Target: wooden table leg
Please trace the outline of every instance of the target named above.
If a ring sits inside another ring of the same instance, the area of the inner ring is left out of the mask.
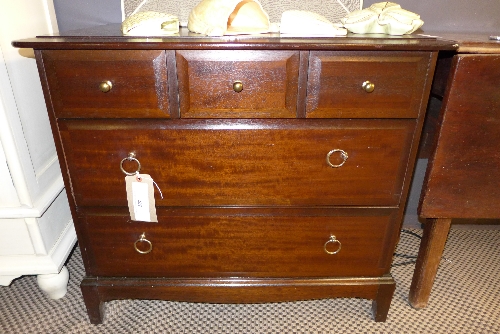
[[[451,219],[427,219],[424,228],[423,237],[421,243],[414,273],[409,294],[409,302],[412,307],[416,309],[426,308],[433,284],[440,262],[451,224]]]

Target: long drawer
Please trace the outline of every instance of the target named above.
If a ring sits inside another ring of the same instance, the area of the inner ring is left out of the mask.
[[[383,255],[395,221],[396,209],[344,209],[339,209],[329,213],[316,216],[306,212],[293,212],[277,215],[267,212],[245,214],[240,212],[197,215],[196,212],[168,212],[159,210],[159,223],[132,222],[128,216],[90,215],[83,219],[88,236],[87,253],[90,260],[89,275],[141,277],[318,277],[377,276],[382,274],[389,262]]]
[[[357,205],[398,206],[415,125],[415,120],[283,120],[168,120],[161,122],[157,120],[93,120],[60,120],[59,125],[67,164],[70,171],[72,192],[78,206],[127,206],[124,177],[120,167],[131,174],[138,169],[138,163],[124,160],[132,151],[141,165],[140,172],[151,175],[163,193],[163,199],[156,198],[156,206],[306,206]]]

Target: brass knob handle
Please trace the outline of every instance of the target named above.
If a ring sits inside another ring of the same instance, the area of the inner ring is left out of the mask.
[[[138,159],[135,158],[135,155],[136,156],[134,152],[130,152],[128,156],[128,157],[125,158],[121,160],[120,164],[120,168],[123,173],[129,176],[130,176],[138,174],[141,168],[141,165]],[[135,172],[128,172],[123,168],[123,164],[126,160],[131,161],[135,161],[138,165],[138,166]]]
[[[134,242],[134,246],[135,250],[141,254],[147,254],[151,252],[153,247],[151,241],[145,238],[145,232],[143,232],[139,239]],[[146,245],[146,249],[144,250],[139,249],[138,246],[139,243],[145,243]]]
[[[104,81],[99,84],[99,89],[104,93],[105,93],[109,92],[112,88],[112,82],[108,80],[109,81]]]
[[[364,81],[366,82],[363,82],[362,87],[365,91],[365,92],[370,93],[374,91],[375,87],[375,86],[372,82],[368,81]]]
[[[238,93],[242,91],[243,89],[243,83],[240,81],[235,81],[233,84],[233,90]]]
[[[332,234],[329,239],[328,239],[324,245],[324,251],[328,254],[333,255],[339,253],[339,250],[340,252],[342,246],[340,241],[337,238],[336,240],[336,236]],[[333,248],[333,250],[328,250],[328,248]]]
[[[326,157],[326,161],[329,166],[333,168],[338,168],[344,165],[347,159],[348,159],[348,155],[344,150],[338,149],[334,149],[327,153]],[[340,163],[338,164],[333,164],[330,160],[331,156],[335,153],[339,153],[341,159],[342,159]]]

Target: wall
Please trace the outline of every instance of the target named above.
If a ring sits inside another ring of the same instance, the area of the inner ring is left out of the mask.
[[[424,31],[484,32],[486,34],[500,34],[500,0],[422,0],[418,1],[412,0],[396,0],[403,8],[420,14],[425,23],[423,27]],[[65,31],[104,24],[121,22],[121,0],[54,0],[55,7],[60,31]],[[364,0],[364,8],[378,1],[374,0]]]
[[[61,32],[111,23],[121,23],[121,0],[54,0],[54,5],[60,33]]]

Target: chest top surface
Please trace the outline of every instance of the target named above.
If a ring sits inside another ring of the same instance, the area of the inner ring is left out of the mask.
[[[454,41],[441,39],[435,37],[415,34],[400,36],[392,36],[380,34],[363,35],[359,34],[349,34],[345,37],[304,38],[294,37],[282,37],[278,33],[216,37],[208,37],[190,32],[185,28],[181,28],[179,36],[165,37],[130,37],[121,35],[119,23],[72,31],[51,35],[38,36],[34,38],[26,39],[12,42],[14,46],[23,48],[46,49],[279,49],[312,50],[316,49],[331,50],[419,50],[424,51],[455,50],[457,46]]]

